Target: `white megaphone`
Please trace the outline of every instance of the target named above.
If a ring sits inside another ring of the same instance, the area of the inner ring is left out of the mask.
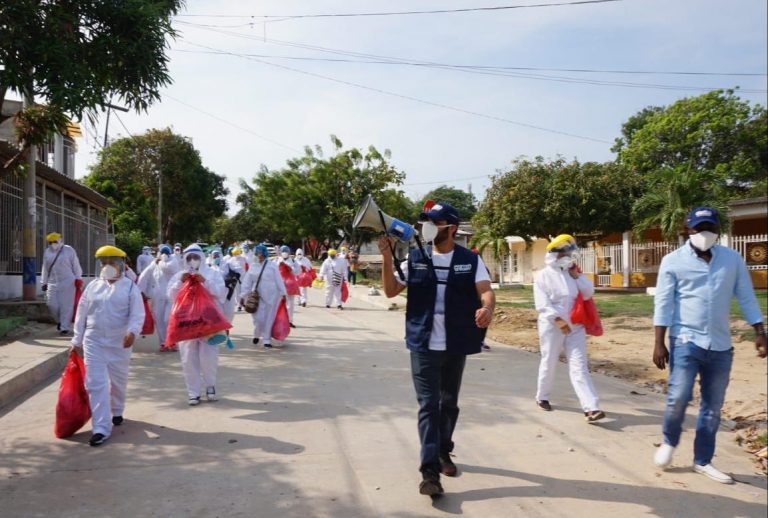
[[[381,210],[373,199],[370,194],[366,200],[358,211],[353,221],[353,228],[368,228],[385,232],[389,235],[398,239],[404,242],[408,242],[415,236],[415,230],[413,226],[388,215]]]

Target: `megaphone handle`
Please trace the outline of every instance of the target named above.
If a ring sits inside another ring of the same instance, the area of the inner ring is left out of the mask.
[[[395,247],[388,238],[387,240],[388,244],[391,251],[394,263],[395,268],[400,278],[404,282],[406,282],[405,276],[400,265],[400,261],[396,256]],[[383,212],[379,208],[378,213],[382,226],[383,230],[387,235],[387,226],[383,216]]]

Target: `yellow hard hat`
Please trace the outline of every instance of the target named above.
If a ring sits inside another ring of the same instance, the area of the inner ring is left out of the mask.
[[[114,246],[110,245],[106,245],[101,247],[96,251],[95,256],[96,258],[107,257],[120,257],[124,258],[128,255],[124,251]]]
[[[348,251],[347,247],[341,247],[341,249],[339,249],[343,252],[347,252]]]
[[[561,234],[556,237],[547,245],[546,250],[551,251],[554,249],[558,249],[568,245],[572,245],[575,247],[576,243],[574,238],[570,235],[566,234]]]
[[[335,256],[337,254],[337,250],[335,249],[329,249],[328,251],[328,255],[333,256]]]
[[[51,243],[60,240],[62,236],[58,233],[54,232],[49,234],[46,237],[47,242]]]
[[[231,252],[232,255],[234,256],[241,255],[242,252],[241,252],[240,248],[233,248]]]

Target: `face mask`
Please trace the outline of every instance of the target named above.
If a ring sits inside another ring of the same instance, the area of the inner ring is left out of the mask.
[[[61,246],[61,243],[59,242],[55,242],[51,243],[51,246],[54,251],[58,251]]]
[[[570,256],[565,256],[560,258],[556,260],[556,265],[562,269],[567,269],[571,267],[575,262],[575,258],[574,258]]]
[[[196,271],[199,269],[201,261],[198,259],[191,259],[187,261],[188,267],[189,271]]]
[[[701,251],[707,251],[714,245],[718,238],[718,234],[711,232],[707,231],[703,231],[695,234],[691,234],[689,238],[692,245],[697,249]]]
[[[218,257],[213,260],[214,264],[218,266],[221,262],[221,258],[218,258]]]
[[[181,250],[177,249],[175,251],[174,249],[174,254],[177,255],[181,255]]]
[[[281,257],[285,259],[289,258],[289,255],[291,255],[287,252],[283,252],[282,254],[281,252]]]
[[[435,237],[437,237],[438,231],[438,227],[434,223],[430,221],[422,222],[421,233],[423,237],[426,242],[430,242],[434,241]]]
[[[114,280],[118,278],[120,274],[120,272],[117,268],[112,265],[106,265],[101,268],[100,274],[100,278],[105,281]]]
[[[168,261],[169,259],[169,258],[168,254],[163,253],[162,255],[161,253],[161,257],[163,261]]]

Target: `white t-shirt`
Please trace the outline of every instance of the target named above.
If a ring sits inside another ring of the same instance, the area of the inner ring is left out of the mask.
[[[453,256],[453,251],[443,254],[433,250],[432,253],[432,261],[438,281],[434,311],[433,324],[430,339],[429,350],[445,351],[447,347],[446,342],[445,315],[445,297],[446,285]],[[478,260],[475,279],[476,284],[483,281],[491,281],[489,273],[481,257],[478,255]],[[402,261],[401,268],[406,280],[404,281],[396,274],[395,276],[398,282],[403,285],[407,285],[408,274],[407,261]]]

